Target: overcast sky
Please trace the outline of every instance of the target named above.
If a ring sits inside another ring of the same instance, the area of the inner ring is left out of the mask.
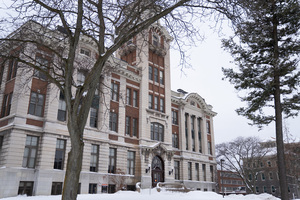
[[[233,60],[228,52],[225,52],[221,47],[221,37],[202,24],[206,39],[202,42],[197,43],[197,46],[188,51],[191,58],[191,63],[194,69],[184,69],[185,75],[180,72],[180,68],[178,67],[178,60],[179,56],[177,51],[173,50],[171,52],[171,88],[176,91],[179,87],[180,88],[190,93],[195,92],[205,99],[207,103],[212,105],[214,111],[219,114],[214,119],[214,124],[215,140],[216,144],[232,140],[239,136],[258,136],[264,140],[275,139],[275,125],[273,123],[259,131],[257,127],[248,125],[249,121],[245,118],[236,114],[235,109],[243,105],[243,104],[238,97],[238,94],[232,85],[226,80],[222,80],[223,76],[221,68],[234,67],[233,63],[229,62]],[[300,117],[285,122],[288,126],[290,134],[296,137],[300,138]],[[229,28],[227,28],[227,34],[228,36],[230,33]]]
[[[206,39],[202,42],[197,43],[197,47],[191,48],[188,52],[191,59],[190,63],[193,67],[193,69],[184,69],[185,75],[181,73],[179,66],[178,68],[179,59],[178,61],[179,56],[178,52],[174,50],[171,51],[171,84],[172,90],[176,90],[180,88],[190,93],[195,92],[205,99],[207,103],[213,106],[213,110],[219,114],[214,119],[215,142],[217,143],[227,142],[234,139],[239,136],[250,136],[255,135],[264,140],[275,138],[275,128],[273,123],[259,132],[257,127],[248,126],[248,121],[243,117],[236,114],[235,109],[243,105],[239,99],[233,86],[226,80],[222,80],[223,75],[221,69],[223,67],[233,67],[232,60],[231,55],[221,49],[221,37],[220,37],[205,25],[202,25],[202,33],[205,33]],[[300,117],[286,121],[291,135],[300,138]],[[9,0],[0,0],[1,7],[6,4],[12,2]],[[0,16],[6,15],[6,10],[0,9]],[[225,28],[223,33],[227,33],[227,37],[230,34],[229,28]]]

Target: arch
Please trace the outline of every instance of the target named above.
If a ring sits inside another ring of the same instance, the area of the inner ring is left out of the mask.
[[[157,183],[160,182],[164,182],[164,163],[160,156],[156,156],[152,159],[151,170],[152,168],[151,172],[152,182],[152,187],[156,187]]]

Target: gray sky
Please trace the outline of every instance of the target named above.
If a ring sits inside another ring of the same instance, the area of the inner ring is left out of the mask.
[[[206,26],[205,25],[201,25],[206,37],[205,41],[197,43],[197,47],[192,48],[187,52],[190,56],[193,69],[185,69],[184,71],[185,75],[180,72],[180,68],[178,67],[179,59],[179,55],[177,51],[171,50],[171,84],[172,90],[176,90],[180,88],[190,93],[195,92],[197,93],[205,99],[207,103],[212,105],[214,111],[218,113],[218,114],[214,119],[215,143],[227,142],[239,136],[247,136],[256,135],[265,140],[275,138],[274,124],[271,124],[259,132],[257,127],[248,126],[248,121],[243,117],[236,114],[235,109],[243,105],[237,96],[237,93],[231,84],[227,81],[222,80],[223,75],[221,69],[223,67],[234,67],[230,62],[232,60],[229,54],[221,49],[220,37]],[[294,136],[300,138],[300,116],[299,118],[288,120],[287,122],[290,133]],[[9,0],[0,0],[0,8],[12,2]],[[6,15],[7,10],[0,9],[0,16]],[[225,28],[225,32],[230,32],[229,28]]]
[[[190,93],[195,92],[205,99],[207,103],[212,105],[214,111],[219,114],[214,119],[215,140],[216,144],[232,140],[239,136],[258,136],[264,140],[275,139],[275,124],[273,123],[259,131],[257,127],[248,125],[249,121],[245,118],[236,114],[235,109],[244,105],[243,104],[238,97],[238,94],[232,85],[226,80],[222,80],[223,76],[221,68],[223,67],[227,68],[235,66],[229,62],[233,60],[228,52],[225,52],[221,47],[221,38],[215,33],[207,27],[203,26],[203,31],[206,37],[205,41],[197,43],[197,47],[192,48],[187,52],[190,56],[193,69],[184,69],[185,75],[181,73],[178,64],[179,53],[174,50],[171,51],[171,88],[176,91],[179,87],[180,88]],[[294,137],[300,138],[300,117],[295,118],[284,122],[288,125],[289,131]],[[228,28],[227,32],[230,32]]]

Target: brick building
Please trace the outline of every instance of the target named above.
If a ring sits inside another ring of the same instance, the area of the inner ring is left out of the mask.
[[[229,171],[225,171],[217,170],[217,175],[218,189],[218,193],[223,194],[223,190],[225,195],[230,194],[246,194],[246,187],[243,181],[238,175],[237,173]]]
[[[145,43],[142,34],[138,35],[117,51],[115,57],[109,59],[111,70],[104,74],[101,80],[100,92],[95,95],[84,133],[84,156],[80,182],[79,193],[90,193],[113,192],[120,188],[120,184],[130,190],[134,190],[136,183],[140,182],[141,188],[147,188],[155,186],[157,182],[180,182],[189,188],[207,191],[215,191],[214,173],[216,168],[213,118],[216,114],[200,95],[193,93],[187,93],[182,90],[171,91],[170,78],[170,55],[169,46],[172,39],[164,28],[157,22],[148,28],[148,34],[149,43]],[[54,85],[47,82],[44,74],[31,69],[23,73],[22,64],[12,59],[5,61],[1,59],[0,81],[1,87],[0,102],[1,107],[0,130],[0,198],[14,196],[18,194],[37,195],[61,194],[66,167],[67,154],[71,147],[70,140],[66,124],[66,106],[64,97]],[[77,59],[82,60],[86,63],[93,61],[97,55],[93,42],[83,36],[78,46]],[[46,66],[53,65],[55,61],[51,54],[38,46],[33,44],[22,47],[29,51],[33,51],[35,59]],[[74,74],[74,80],[79,84],[84,80],[86,70],[78,66]],[[35,22],[28,22],[19,29],[26,28],[26,26],[39,27]],[[48,30],[53,34],[63,34],[56,30]],[[11,49],[12,54],[16,49]]]
[[[246,168],[252,168],[254,167],[259,169],[259,172],[255,175],[250,174],[249,176],[250,180],[255,179],[255,189],[257,194],[264,193],[268,193],[273,195],[277,197],[281,197],[280,190],[280,186],[279,181],[277,161],[276,148],[276,142],[267,142],[263,144],[274,149],[259,161],[255,159],[253,163],[245,163]],[[296,143],[286,143],[285,147],[286,173],[288,190],[289,194],[289,198],[293,199],[295,198],[299,198],[300,192],[300,158],[299,160],[300,152],[300,142]]]

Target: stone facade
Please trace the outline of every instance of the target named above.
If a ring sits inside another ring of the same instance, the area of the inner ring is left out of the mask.
[[[213,118],[216,114],[200,95],[193,93],[188,94],[181,90],[177,92],[171,91],[170,72],[170,55],[169,46],[172,39],[163,27],[158,23],[152,25],[147,31],[148,43],[144,39],[144,34],[138,35],[118,50],[114,58],[109,59],[111,63],[116,63],[109,72],[103,75],[101,87],[102,92],[92,115],[92,109],[85,128],[84,137],[84,156],[80,182],[79,193],[90,193],[113,192],[121,188],[134,191],[136,183],[140,182],[142,188],[154,187],[159,182],[179,182],[184,184],[187,188],[206,191],[215,191],[215,170],[216,166],[213,122]],[[14,196],[18,194],[41,195],[60,194],[62,189],[66,166],[67,154],[71,147],[66,124],[63,100],[58,90],[51,84],[39,77],[32,76],[33,71],[24,73],[18,68],[14,77],[7,78],[11,72],[12,63],[6,62],[3,67],[0,101],[2,106],[0,122],[0,198]],[[92,44],[83,37],[78,48],[78,58],[92,62],[96,53]],[[36,49],[36,55],[46,59],[48,54],[41,49],[28,46],[27,49]],[[80,81],[80,68],[75,74],[74,80]]]

